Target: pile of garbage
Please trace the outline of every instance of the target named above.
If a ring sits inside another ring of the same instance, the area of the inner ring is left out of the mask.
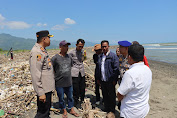
[[[27,61],[25,62],[17,63],[17,62],[5,64],[0,69],[0,117],[5,117],[7,118],[14,115],[15,116],[19,116],[23,114],[27,111],[35,107],[36,107],[36,95],[33,88],[32,83],[32,81],[29,69],[29,62]]]

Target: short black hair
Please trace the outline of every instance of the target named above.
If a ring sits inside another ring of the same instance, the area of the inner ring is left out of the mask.
[[[85,41],[82,39],[78,39],[77,42],[78,45],[80,41],[82,44],[85,44]]]
[[[103,43],[107,42],[109,47],[109,41],[107,40],[102,40],[101,43],[101,47]]]
[[[130,46],[129,45],[128,51],[128,55],[130,55],[133,59],[135,62],[143,61],[144,57],[144,47],[142,45],[138,44],[134,44]]]
[[[38,37],[37,39],[37,43],[40,43],[41,42],[43,37]]]
[[[133,40],[132,45],[136,44],[140,44],[139,43],[138,41],[134,41]]]

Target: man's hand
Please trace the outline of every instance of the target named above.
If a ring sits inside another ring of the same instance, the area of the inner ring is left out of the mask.
[[[100,87],[100,80],[97,80],[97,83]]]
[[[46,101],[46,95],[45,94],[40,96],[39,97],[39,101],[42,101],[44,104]]]
[[[114,86],[117,84],[114,80],[113,83]]]
[[[121,95],[118,91],[117,96],[119,103],[124,97],[125,96]]]

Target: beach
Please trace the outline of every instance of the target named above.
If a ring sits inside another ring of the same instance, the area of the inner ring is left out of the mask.
[[[149,60],[149,65],[153,75],[152,83],[150,93],[150,97],[149,101],[150,105],[150,111],[147,117],[148,118],[155,118],[153,117],[160,118],[173,118],[177,116],[177,77],[177,65],[154,61]]]
[[[151,88],[150,93],[149,103],[150,105],[150,110],[146,118],[173,118],[177,116],[177,65],[156,61],[148,60],[150,68],[152,72],[153,76]],[[0,60],[1,64],[0,65],[0,69],[8,68],[4,66],[14,65],[12,64],[15,63],[17,65],[24,62],[28,63],[29,55],[29,51],[26,51],[26,52],[14,54],[14,59],[15,60],[11,61],[9,59],[4,57],[4,55],[0,55]],[[87,54],[87,58],[86,62],[88,66],[86,67],[85,65],[85,71],[93,75],[94,70],[95,66],[93,62],[92,57],[94,53],[92,50],[92,47],[87,47],[83,49],[85,49]],[[89,90],[89,88],[86,88],[86,97],[92,98],[91,99],[93,107],[94,106],[94,102],[95,96],[94,91]],[[51,57],[59,52],[57,51],[59,50],[49,50],[48,52],[50,56]],[[55,118],[60,117],[63,115],[61,114],[56,114],[52,113],[50,118]],[[29,112],[30,113],[29,117],[33,117],[35,114],[36,109],[34,109]],[[116,117],[119,117],[119,111],[116,105]],[[69,118],[73,118],[75,117],[69,114],[68,115]],[[100,105],[99,108],[100,108],[104,107]],[[1,81],[3,81],[3,78],[1,78]],[[118,85],[115,87],[118,88]],[[111,47],[114,48],[116,47]]]

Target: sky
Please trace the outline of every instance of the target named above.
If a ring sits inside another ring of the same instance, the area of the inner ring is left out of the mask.
[[[53,37],[52,40],[65,40],[70,42],[74,42],[78,39],[81,38],[89,42],[99,43],[103,40],[108,40],[112,44],[118,45],[117,44],[118,41],[127,40],[131,42],[135,40],[142,44],[149,43],[156,43],[177,42],[177,0],[0,0],[0,33],[5,33],[10,34],[17,37],[29,38],[36,39],[36,32],[43,30],[49,30],[50,34],[54,35],[54,39]]]

